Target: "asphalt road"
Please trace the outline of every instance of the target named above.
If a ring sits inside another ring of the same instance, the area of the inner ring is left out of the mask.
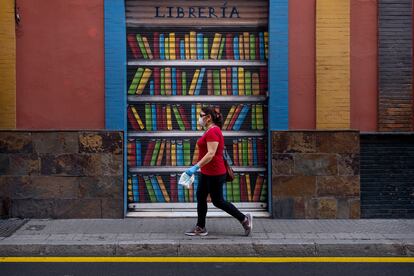
[[[74,276],[83,275],[91,276],[96,275],[104,276],[102,275],[134,275],[167,276],[178,275],[182,276],[207,275],[211,276],[226,275],[248,276],[273,275],[283,276],[284,275],[333,275],[337,276],[348,275],[356,276],[361,275],[368,276],[373,275],[377,276],[388,275],[410,276],[414,275],[414,263],[303,263],[141,263],[106,263],[0,263],[0,276],[31,275],[29,276],[42,275],[42,276],[51,275]]]

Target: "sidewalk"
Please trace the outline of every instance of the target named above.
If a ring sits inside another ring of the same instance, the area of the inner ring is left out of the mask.
[[[182,233],[196,222],[194,218],[171,218],[167,219],[151,218],[139,219],[123,219],[117,220],[107,219],[61,220],[30,220],[12,235],[6,238],[0,236],[0,256],[297,256],[414,256],[414,220],[287,220],[255,219],[253,234],[249,237],[243,236],[243,230],[239,223],[231,218],[207,218],[208,237],[187,237]]]

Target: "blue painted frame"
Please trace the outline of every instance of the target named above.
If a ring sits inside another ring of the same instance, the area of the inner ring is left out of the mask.
[[[124,130],[124,149],[127,149],[127,132],[126,109],[127,104],[126,89],[126,81],[127,75],[126,68],[127,62],[126,41],[125,5],[124,0],[104,0],[104,7],[105,58],[105,126],[108,130]],[[274,130],[288,130],[288,27],[288,0],[269,0],[269,19],[268,78],[269,103],[268,104],[268,149],[271,149],[271,132]],[[271,150],[268,150],[268,192],[269,196],[268,203],[270,212],[272,211],[271,186]],[[126,151],[124,151],[124,216],[126,215],[127,209],[127,166]]]
[[[268,211],[272,213],[272,162],[271,147],[272,149],[272,131],[277,130],[289,130],[288,119],[288,39],[289,27],[288,22],[289,0],[269,0],[269,24],[268,73],[268,90],[269,94],[268,113],[268,186]]]
[[[126,41],[125,5],[124,0],[104,0],[104,36],[105,58],[105,128],[109,130],[122,130],[124,134],[124,218],[127,210],[127,165],[126,153],[127,145],[127,132],[126,109],[127,98],[126,95],[126,80],[127,76],[126,67],[127,62]]]

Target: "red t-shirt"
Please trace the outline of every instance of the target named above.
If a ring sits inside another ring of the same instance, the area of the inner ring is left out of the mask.
[[[215,154],[212,160],[201,168],[201,173],[207,175],[222,175],[226,173],[226,169],[224,165],[223,155],[224,143],[224,138],[221,131],[219,127],[215,126],[206,131],[203,135],[197,142],[197,144],[199,149],[198,162],[205,156],[208,151],[207,146],[207,142],[217,142],[219,143]]]

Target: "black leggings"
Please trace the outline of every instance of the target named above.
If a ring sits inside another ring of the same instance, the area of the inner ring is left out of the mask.
[[[223,195],[223,185],[225,182],[226,175],[211,176],[200,174],[200,179],[199,184],[197,190],[197,206],[198,220],[197,225],[203,228],[205,227],[206,217],[208,207],[207,206],[207,198],[208,194],[210,194],[213,205],[218,208],[228,213],[241,222],[245,219],[245,215],[238,210],[233,204],[224,200]]]

